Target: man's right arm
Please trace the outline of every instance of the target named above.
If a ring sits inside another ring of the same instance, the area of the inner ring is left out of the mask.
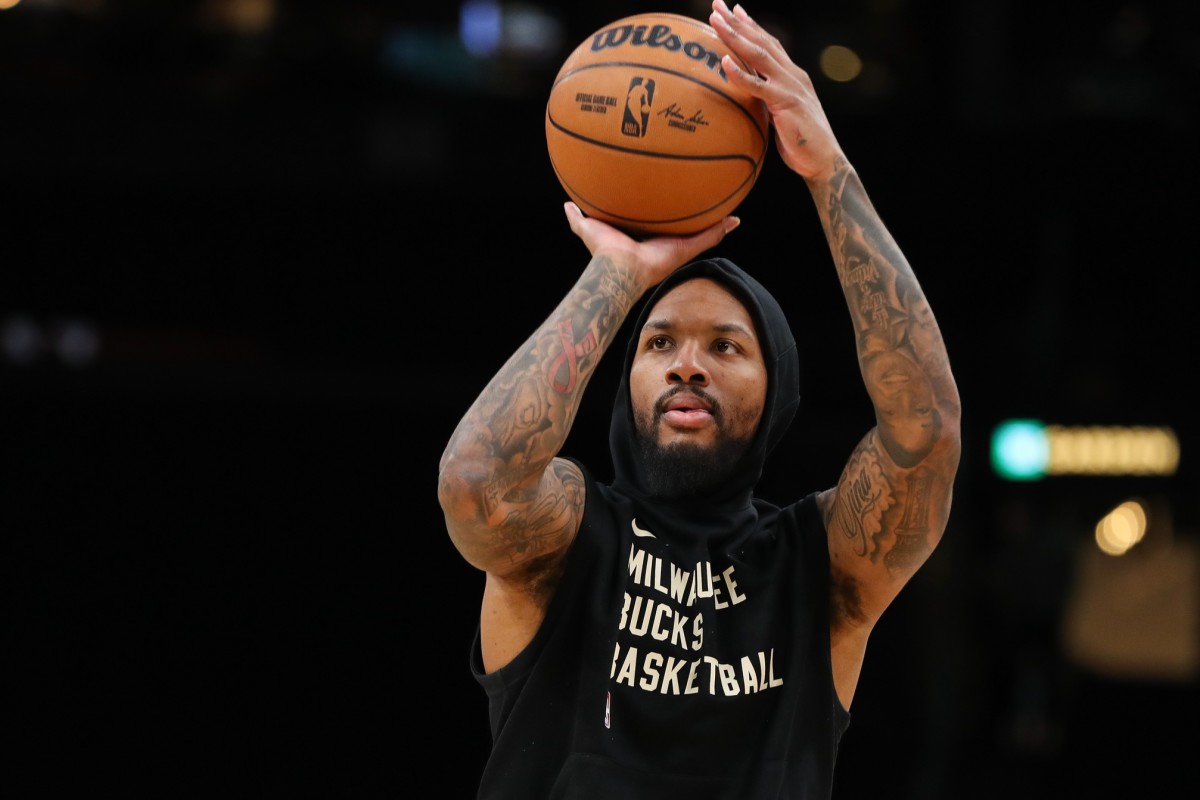
[[[438,492],[450,537],[464,559],[487,574],[482,621],[485,665],[505,664],[533,636],[552,593],[562,558],[579,528],[585,499],[579,467],[556,457],[569,432],[587,384],[638,295],[627,272],[603,256],[593,258],[573,288],[541,326],[518,349],[489,382],[456,427],[441,458]]]
[[[439,493],[448,531],[457,549],[470,564],[494,576],[511,577],[535,570],[547,557],[565,550],[578,527],[580,506],[578,468],[555,458],[568,435],[584,391],[599,362],[639,294],[628,272],[603,255],[593,258],[576,283],[543,324],[509,358],[469,408],[454,431],[440,461]]]
[[[490,671],[510,660],[535,634],[554,590],[564,555],[579,529],[585,502],[581,470],[573,463],[557,457],[575,418],[585,389],[601,359],[639,297],[675,269],[721,240],[737,223],[729,217],[701,233],[687,238],[661,237],[638,243],[606,223],[584,217],[572,203],[565,208],[572,231],[583,240],[593,257],[579,279],[547,319],[502,366],[467,411],[453,433],[440,461],[438,492],[449,536],[466,561],[487,574],[480,619],[485,667]]]

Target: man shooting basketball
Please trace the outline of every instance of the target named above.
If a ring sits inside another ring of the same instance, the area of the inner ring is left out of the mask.
[[[944,344],[920,285],[839,146],[807,74],[741,9],[715,0],[710,22],[726,45],[754,69],[753,75],[724,60],[730,79],[767,104],[781,158],[805,183],[818,210],[857,337],[859,363],[877,420],[849,455],[837,484],[778,507],[753,494],[765,461],[790,426],[799,404],[799,358],[783,309],[757,279],[722,257],[695,260],[738,225],[731,217],[692,237],[636,240],[566,204],[567,221],[592,258],[569,293],[490,381],[456,427],[441,461],[438,491],[450,537],[464,558],[487,575],[471,667],[489,699],[493,747],[480,783],[478,798],[617,798],[621,800],[830,798],[837,754],[873,626],[939,542],[947,524],[960,454],[960,403]],[[622,324],[644,298],[625,357],[609,434],[615,478],[604,484],[581,462],[560,455],[589,380]]]

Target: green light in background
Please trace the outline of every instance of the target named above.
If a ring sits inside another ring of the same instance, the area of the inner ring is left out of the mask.
[[[1036,480],[1045,476],[1049,459],[1049,444],[1044,425],[1037,420],[1010,420],[1001,424],[994,430],[991,445],[991,459],[994,471],[1002,477],[1012,480]]]

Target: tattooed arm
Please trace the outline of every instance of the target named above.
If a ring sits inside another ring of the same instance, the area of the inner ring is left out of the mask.
[[[728,57],[722,63],[730,79],[763,100],[771,114],[777,149],[790,168],[805,179],[825,232],[856,333],[860,368],[878,423],[853,450],[836,486],[820,495],[831,557],[831,640],[835,682],[844,706],[850,707],[869,635],[876,621],[937,545],[946,527],[960,454],[960,401],[941,334],[915,274],[874,209],[857,175],[841,151],[807,73],[793,63],[777,39],[756,24],[739,5],[732,12],[722,0],[714,0],[711,21],[720,38],[755,70],[744,72]]]
[[[581,472],[575,463],[557,457],[577,414],[583,393],[601,358],[637,300],[672,271],[718,242],[738,223],[731,217],[690,238],[654,238],[639,243],[600,221],[586,218],[573,203],[564,206],[571,229],[585,243],[593,257],[576,283],[541,326],[512,354],[483,390],[456,427],[440,461],[438,494],[451,540],[467,562],[487,573],[480,619],[484,666],[491,672],[507,663],[533,638],[557,583],[563,558],[579,528],[585,499]]]
[[[852,696],[870,630],[892,600],[933,551],[946,528],[961,448],[960,403],[944,343],[928,302],[912,270],[871,205],[855,171],[840,158],[835,173],[824,182],[810,182],[856,332],[860,370],[875,410],[876,424],[856,446],[835,488],[823,494],[821,503],[829,538],[833,586],[831,622],[836,662],[847,668],[844,701]],[[840,661],[837,646],[846,648]]]

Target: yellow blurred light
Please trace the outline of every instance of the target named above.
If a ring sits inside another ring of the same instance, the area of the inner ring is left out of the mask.
[[[202,9],[205,18],[239,34],[246,35],[254,35],[262,33],[269,29],[274,22],[277,15],[277,7],[276,0],[207,0]]]
[[[823,50],[819,57],[819,67],[824,75],[830,79],[839,82],[849,82],[858,77],[862,70],[863,64],[861,59],[856,52],[847,47],[839,45],[830,45]]]
[[[0,0],[0,10],[5,10],[10,9],[14,7],[19,4],[20,0]]]
[[[1110,555],[1123,555],[1144,538],[1147,527],[1147,519],[1144,508],[1139,502],[1130,500],[1121,504],[1104,516],[1096,525],[1095,538],[1097,545],[1102,551]]]
[[[1071,427],[1050,425],[1045,428],[1049,449],[1047,474],[1163,475],[1173,475],[1177,469],[1180,456],[1180,445],[1173,430],[1168,428],[1138,427]]]

